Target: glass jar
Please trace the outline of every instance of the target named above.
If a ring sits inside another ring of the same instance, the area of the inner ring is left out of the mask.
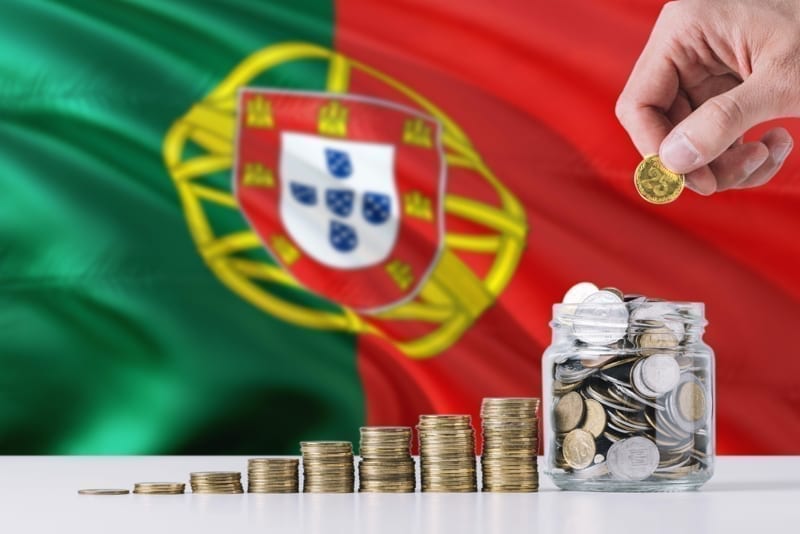
[[[714,380],[714,354],[702,338],[706,323],[703,303],[669,302],[637,296],[624,296],[614,291],[599,291],[579,304],[556,304],[553,310],[552,343],[543,356],[543,408],[545,432],[545,470],[559,488],[573,490],[616,491],[671,491],[696,489],[712,477],[715,451]]]

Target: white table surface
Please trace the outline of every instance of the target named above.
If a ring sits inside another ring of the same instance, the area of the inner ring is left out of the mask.
[[[800,533],[800,457],[720,457],[714,478],[700,491],[687,493],[641,494],[564,492],[556,490],[543,474],[539,494],[379,494],[207,495],[151,496],[133,495],[101,497],[77,495],[79,488],[132,488],[133,483],[143,481],[188,481],[189,471],[220,470],[246,470],[246,457],[0,457],[0,533],[138,533],[167,532],[200,534],[223,533],[370,533],[381,534],[526,532],[543,534],[644,533],[652,534],[735,533]]]

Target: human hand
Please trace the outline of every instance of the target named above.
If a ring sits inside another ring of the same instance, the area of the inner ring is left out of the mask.
[[[705,195],[728,189],[760,186],[768,182],[779,170],[792,148],[794,139],[784,128],[772,128],[759,141],[743,143],[743,136],[749,128],[771,119],[800,115],[800,0],[678,0],[665,5],[617,103],[616,114],[642,156],[658,153],[666,168],[686,175],[687,187]]]

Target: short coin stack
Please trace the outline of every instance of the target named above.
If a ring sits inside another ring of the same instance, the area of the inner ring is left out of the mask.
[[[308,442],[301,442],[304,475],[303,492],[320,493],[352,493],[354,489],[354,463],[352,443],[340,441],[312,441]]]
[[[423,492],[472,492],[477,491],[475,452],[475,437],[470,415],[421,415],[418,426],[421,469],[421,483]]]
[[[361,427],[360,451],[361,459],[359,466],[359,492],[414,492],[416,488],[415,464],[410,452],[410,446],[412,431],[411,427]]]
[[[237,472],[195,472],[190,474],[190,481],[193,494],[194,493],[221,494],[236,494],[243,493],[243,489],[241,483],[241,473]]]
[[[161,495],[168,495],[183,494],[185,490],[185,483],[163,482],[143,482],[134,484],[133,494]]]
[[[484,491],[499,492],[534,492],[538,490],[538,467],[537,463],[538,441],[538,424],[537,413],[539,405],[539,398],[484,398],[481,411],[483,434],[482,475]]]
[[[298,466],[300,460],[289,458],[257,458],[248,460],[248,493],[297,493],[299,489]]]

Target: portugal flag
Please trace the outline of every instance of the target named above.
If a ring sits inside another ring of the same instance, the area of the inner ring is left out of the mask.
[[[584,280],[652,296],[706,302],[707,341],[716,350],[718,451],[722,453],[800,453],[800,361],[795,335],[800,318],[800,159],[792,155],[777,178],[763,188],[701,197],[689,191],[668,207],[647,205],[637,195],[631,176],[640,158],[614,117],[614,103],[661,7],[655,0],[545,2],[316,0],[215,2],[82,0],[73,2],[4,2],[0,8],[0,417],[0,453],[297,453],[299,439],[356,439],[363,424],[412,425],[424,413],[478,413],[482,397],[540,395],[540,358],[550,339],[551,307],[573,283]]]

